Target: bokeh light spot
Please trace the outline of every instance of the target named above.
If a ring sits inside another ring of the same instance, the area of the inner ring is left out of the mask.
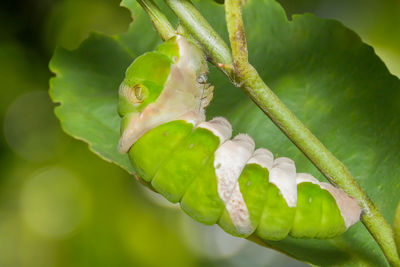
[[[23,95],[16,99],[9,107],[4,122],[4,129],[6,141],[13,151],[23,158],[30,161],[38,162],[47,160],[54,156],[59,149],[60,139],[62,135],[59,125],[55,118],[53,111],[53,106],[46,91],[33,91],[33,92]]]
[[[82,223],[86,215],[89,211],[89,196],[83,185],[79,179],[68,171],[60,167],[52,167],[41,171],[31,177],[25,182],[20,196],[22,217],[30,227],[38,233],[44,236],[55,239],[64,237],[76,230]]]

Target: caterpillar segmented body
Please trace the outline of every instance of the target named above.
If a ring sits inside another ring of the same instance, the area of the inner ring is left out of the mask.
[[[122,119],[119,149],[121,153],[128,153],[134,168],[138,175],[158,192],[174,203],[180,202],[182,209],[196,220],[205,224],[218,224],[227,232],[235,236],[246,237],[254,233],[265,240],[282,240],[288,235],[300,238],[332,238],[345,232],[348,228],[359,220],[361,210],[356,200],[350,197],[341,190],[327,183],[320,182],[309,174],[297,173],[295,165],[291,159],[283,157],[274,159],[270,151],[263,148],[255,149],[254,141],[247,134],[240,134],[231,139],[232,129],[230,123],[221,116],[205,122],[205,108],[212,99],[212,86],[205,84],[207,69],[207,65],[200,50],[181,36],[177,35],[161,45],[153,52],[149,52],[137,58],[128,69],[119,90],[119,113]]]

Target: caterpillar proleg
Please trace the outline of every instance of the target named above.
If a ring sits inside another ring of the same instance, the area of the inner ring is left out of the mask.
[[[232,127],[226,119],[219,117],[205,122],[205,108],[212,99],[212,86],[206,83],[207,66],[201,50],[178,34],[160,45],[155,51],[146,53],[134,60],[127,70],[125,78],[119,89],[119,113],[122,118],[119,148],[121,153],[128,153],[135,171],[140,177],[171,202],[180,204],[183,210],[194,219],[205,224],[218,224],[227,232],[235,236],[246,237],[255,234],[266,240],[282,240],[288,235],[298,238],[314,238],[327,239],[343,234],[348,228],[359,220],[361,210],[356,200],[341,190],[327,183],[320,182],[309,174],[297,173],[295,164],[291,159],[283,157],[273,159],[273,154],[265,148],[256,149],[253,139],[245,134],[240,134],[232,138]]]

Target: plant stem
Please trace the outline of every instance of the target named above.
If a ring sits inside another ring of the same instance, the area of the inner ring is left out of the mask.
[[[242,88],[253,100],[290,139],[313,163],[330,181],[358,200],[363,210],[362,221],[380,246],[389,262],[393,266],[400,266],[400,263],[395,244],[392,229],[354,178],[349,171],[300,121],[279,99],[267,86],[262,80],[255,69],[249,64],[245,33],[242,18],[240,0],[226,0],[225,4],[226,18],[232,52],[234,70],[241,81],[243,81]]]
[[[175,34],[175,30],[166,17],[159,9],[157,5],[151,0],[137,0],[138,2],[146,12],[149,16],[156,30],[164,41],[174,36]]]
[[[232,57],[228,46],[218,34],[217,34],[209,23],[193,5],[190,1],[164,0],[180,20],[180,22],[199,42],[203,47],[209,60],[215,65],[222,63],[228,66],[232,66]],[[234,80],[234,74],[232,68],[219,68],[232,80]]]
[[[164,0],[178,17],[181,23],[201,44],[206,51],[210,61],[221,69],[228,77],[242,88],[257,105],[312,162],[330,182],[336,185],[358,200],[363,212],[361,220],[379,245],[392,266],[400,266],[400,260],[396,250],[392,229],[348,170],[301,122],[280,100],[262,80],[255,69],[249,64],[245,34],[242,18],[240,0],[225,0],[226,17],[232,52],[232,56],[229,48],[189,0]],[[225,68],[220,65],[233,66],[233,68]]]

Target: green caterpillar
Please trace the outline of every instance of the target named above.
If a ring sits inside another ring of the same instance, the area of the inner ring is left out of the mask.
[[[206,81],[207,65],[201,50],[181,36],[177,35],[159,46],[155,51],[146,53],[135,60],[126,71],[126,76],[119,89],[119,113],[122,118],[119,152],[128,153],[137,175],[170,201],[174,203],[180,202],[182,209],[197,221],[209,225],[217,223],[227,232],[235,236],[246,237],[254,233],[265,240],[282,240],[288,235],[298,238],[317,238],[326,239],[340,235],[359,220],[361,210],[356,200],[350,197],[341,190],[327,183],[320,182],[309,174],[297,173],[293,160],[284,157],[273,159],[272,153],[266,149],[261,148],[254,151],[255,144],[248,135],[240,134],[231,139],[232,129],[228,121],[220,116],[206,122],[204,109],[211,100],[213,88]]]

